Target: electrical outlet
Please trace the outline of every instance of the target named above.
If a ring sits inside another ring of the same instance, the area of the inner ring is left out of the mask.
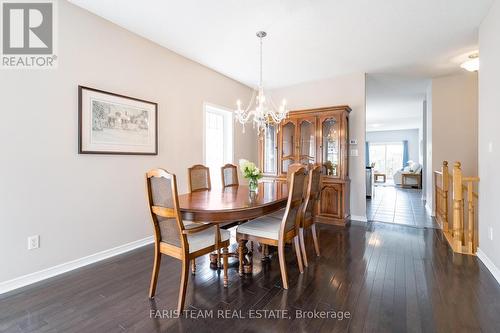
[[[491,153],[493,152],[493,143],[491,142],[489,142],[488,147],[488,152]]]
[[[357,156],[359,155],[358,150],[359,149],[351,149],[350,152],[350,156]]]
[[[40,239],[39,235],[36,235],[28,237],[28,250],[36,249],[39,248],[39,243]]]
[[[489,236],[490,240],[493,240],[493,229],[491,226],[489,229]]]

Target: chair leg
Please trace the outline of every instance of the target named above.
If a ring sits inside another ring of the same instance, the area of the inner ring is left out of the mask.
[[[243,240],[239,240],[238,243],[239,243],[238,246],[237,252],[238,250],[239,268],[239,275],[242,276],[243,276],[244,255],[244,251],[243,246],[245,246]]]
[[[149,298],[153,298],[155,295],[158,277],[161,264],[161,258],[162,254],[160,252],[158,248],[155,248],[155,252],[153,268],[150,286],[149,294]]]
[[[224,276],[223,280],[224,284],[224,287],[227,287],[228,285],[228,251],[227,247],[225,247],[222,249],[223,261],[223,266]]]
[[[264,261],[268,261],[270,260],[269,255],[269,250],[268,245],[264,244],[260,246],[262,246],[262,256],[261,260]]]
[[[315,223],[314,222],[311,226],[312,233],[314,246],[315,247],[316,255],[319,256],[320,256],[319,241],[317,234]]]
[[[185,257],[182,261],[181,277],[180,284],[179,296],[177,310],[179,313],[183,311],[184,307],[188,278],[189,274],[189,259]]]
[[[193,275],[195,275],[196,271],[196,264],[195,259],[192,259],[191,264],[191,270]]]
[[[287,274],[285,257],[284,248],[284,243],[282,243],[278,245],[278,255],[280,267],[281,275],[284,289],[288,289],[288,285]]]
[[[220,268],[221,266],[221,250],[219,247],[217,250],[217,268]]]
[[[300,228],[299,231],[299,238],[301,251],[304,264],[305,267],[308,267],[307,255],[306,253],[304,235],[304,228]]]
[[[295,250],[298,264],[299,270],[302,275],[303,272],[303,266],[302,262],[300,246],[299,241],[299,237],[297,236],[294,237]]]

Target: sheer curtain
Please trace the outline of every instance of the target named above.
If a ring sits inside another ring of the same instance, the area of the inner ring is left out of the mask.
[[[409,159],[408,142],[408,140],[403,140],[403,169],[407,166]]]
[[[365,143],[365,160],[366,166],[370,166],[370,158],[369,147],[369,143],[367,140]]]

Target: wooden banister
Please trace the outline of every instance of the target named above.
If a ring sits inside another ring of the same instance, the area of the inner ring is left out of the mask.
[[[448,231],[448,202],[449,180],[450,180],[447,161],[443,161],[441,171],[434,171],[435,198],[435,203],[436,219],[438,223],[444,231]]]
[[[462,244],[463,230],[463,196],[462,181],[462,177],[461,162],[455,162],[452,175],[453,175],[453,228],[452,232],[453,242],[453,248],[457,247]]]
[[[474,185],[479,182],[479,177],[473,176],[463,176],[460,162],[455,162],[453,168],[451,176],[448,171],[448,162],[444,160],[441,171],[434,171],[435,200],[436,204],[436,219],[443,230],[443,232],[450,245],[455,252],[467,254],[475,254],[478,245],[477,228],[477,209],[478,193],[474,191]],[[450,189],[450,179],[451,181],[452,200],[451,228],[449,228],[449,220],[448,216],[449,208],[448,193]]]

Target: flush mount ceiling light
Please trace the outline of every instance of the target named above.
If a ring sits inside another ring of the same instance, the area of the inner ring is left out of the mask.
[[[469,55],[469,59],[461,64],[460,67],[468,71],[473,72],[474,72],[479,70],[479,55],[478,53],[474,53],[474,54]]]
[[[284,99],[278,108],[273,102],[270,95],[266,96],[263,85],[262,72],[262,40],[267,34],[263,31],[259,31],[256,35],[260,41],[260,77],[258,89],[254,93],[247,108],[243,109],[242,108],[240,99],[237,102],[237,109],[235,112],[235,117],[238,122],[243,125],[243,133],[245,128],[245,124],[249,122],[253,123],[254,128],[257,128],[259,132],[266,130],[268,125],[274,124],[278,124],[287,117],[288,113],[285,100]]]

